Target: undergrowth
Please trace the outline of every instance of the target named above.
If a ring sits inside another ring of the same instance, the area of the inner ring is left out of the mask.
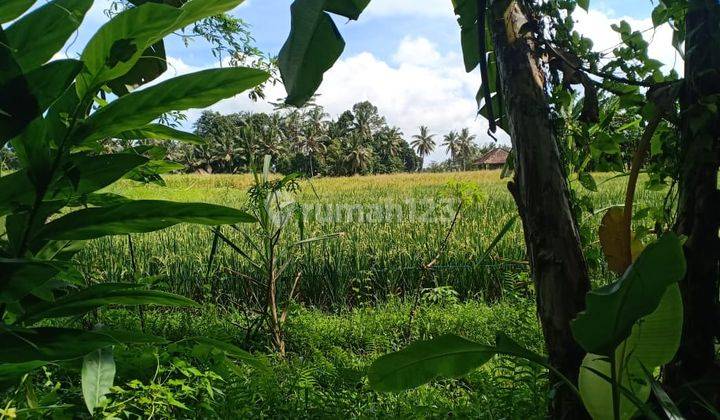
[[[530,348],[542,350],[542,343],[530,300],[524,300],[488,305],[477,301],[424,304],[412,324],[410,338],[405,334],[411,303],[393,300],[375,307],[364,307],[332,314],[296,305],[287,323],[288,357],[283,360],[270,355],[266,369],[241,364],[229,364],[220,357],[213,357],[214,349],[182,340],[193,335],[224,340],[251,350],[257,354],[266,354],[269,344],[263,336],[246,337],[245,314],[208,305],[199,310],[147,310],[143,312],[145,333],[165,336],[171,344],[116,348],[118,371],[114,387],[103,406],[103,415],[123,418],[173,417],[182,418],[436,418],[451,416],[470,418],[543,418],[547,395],[545,374],[536,367],[501,358],[463,379],[442,381],[400,394],[375,393],[367,386],[366,369],[378,356],[405,346],[411,339],[432,337],[453,331],[479,341],[492,342],[496,331],[502,330]],[[55,406],[54,416],[83,412],[76,407],[82,406],[76,364],[49,367],[32,380],[38,406]],[[141,330],[140,315],[137,311],[107,310],[93,320],[111,328]],[[8,395],[3,402],[22,416],[44,414],[44,410],[27,411],[29,402]]]

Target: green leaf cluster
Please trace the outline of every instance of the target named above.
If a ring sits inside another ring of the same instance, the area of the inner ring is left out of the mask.
[[[522,358],[550,369],[579,395],[594,419],[612,419],[615,403],[622,419],[630,418],[639,410],[650,418],[657,417],[645,406],[654,380],[647,373],[671,361],[678,349],[682,330],[682,301],[677,283],[685,274],[685,264],[681,239],[674,234],[666,234],[655,243],[648,246],[635,262],[619,280],[607,286],[588,293],[587,311],[579,315],[571,327],[577,342],[588,351],[577,379],[564,377],[551,366],[546,358],[524,348],[505,335],[499,333],[494,346],[476,343],[454,335],[446,335],[427,341],[418,341],[404,349],[381,357],[374,362],[368,373],[371,386],[378,391],[398,391],[413,388],[439,378],[456,378],[464,375],[488,362],[496,353]],[[575,379],[579,385],[579,389],[572,385]]]
[[[329,13],[337,14],[353,20],[357,19],[370,0],[295,0],[291,7],[291,31],[279,54],[278,63],[282,79],[288,94],[286,103],[297,106],[301,106],[311,98],[322,82],[324,73],[329,70],[340,56],[345,46],[345,42]]]
[[[111,347],[124,343],[159,341],[121,331],[85,330],[76,327],[77,323],[61,321],[112,305],[156,305],[193,307],[197,304],[187,298],[130,284],[88,284],[75,268],[72,257],[91,238],[157,231],[182,222],[213,226],[256,222],[254,217],[235,209],[208,204],[134,200],[99,192],[121,179],[156,179],[164,172],[177,169],[178,165],[162,160],[162,148],[142,146],[136,139],[171,140],[200,143],[199,137],[154,122],[168,112],[205,107],[262,84],[270,76],[264,71],[243,67],[207,70],[171,79],[139,90],[139,86],[155,79],[163,72],[141,60],[151,51],[158,60],[166,60],[162,38],[200,19],[231,10],[243,0],[190,0],[177,7],[151,2],[131,7],[113,17],[91,37],[78,60],[52,59],[80,26],[93,0],[52,0],[26,14],[35,1],[10,1],[0,3],[0,22],[15,21],[0,28],[0,147],[10,146],[19,158],[20,170],[0,177],[0,216],[5,216],[0,235],[0,378],[12,379],[46,364],[83,358],[82,380],[85,403],[92,413],[112,384],[115,371]],[[131,147],[121,153],[108,153],[101,143],[112,138],[129,140]],[[67,327],[43,327],[49,319]],[[238,354],[238,359],[251,359],[249,355]]]

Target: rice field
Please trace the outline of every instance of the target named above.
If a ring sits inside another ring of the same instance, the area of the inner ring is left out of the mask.
[[[329,309],[335,309],[368,305],[387,300],[388,296],[403,296],[417,290],[420,280],[424,289],[450,286],[463,298],[497,301],[508,294],[528,295],[532,293],[519,219],[484,260],[488,247],[507,222],[516,215],[515,205],[498,171],[471,172],[403,174],[340,178],[326,178],[303,181],[295,199],[304,208],[306,237],[343,232],[343,236],[304,247],[297,263],[287,269],[288,277],[300,272],[299,299],[304,304]],[[221,244],[212,267],[207,267],[214,233],[207,227],[181,225],[160,232],[132,236],[133,256],[127,236],[94,240],[78,257],[86,278],[99,282],[148,281],[161,288],[199,299],[227,303],[241,303],[253,292],[253,286],[243,276],[249,269],[247,262],[227,246]],[[238,208],[246,206],[253,177],[245,175],[173,175],[167,177],[165,186],[121,182],[107,191],[138,199],[159,199],[213,203]],[[599,192],[591,192],[573,184],[578,195],[588,195],[597,211],[622,202],[626,179],[598,173]],[[607,278],[597,243],[587,241],[586,251],[595,281]],[[661,204],[665,192],[645,190],[641,182],[636,201],[637,210]],[[597,229],[601,215],[585,215],[580,226],[588,231]],[[421,266],[431,261],[437,254],[439,258],[430,275],[424,275]],[[226,228],[225,232],[239,247],[244,247],[241,235]],[[454,229],[449,230],[460,201],[461,206]],[[447,235],[447,246],[440,252]]]

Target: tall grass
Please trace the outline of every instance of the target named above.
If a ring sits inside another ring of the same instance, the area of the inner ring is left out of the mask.
[[[519,221],[499,243],[489,258],[478,265],[480,258],[507,220],[516,214],[515,205],[497,171],[480,171],[437,174],[404,174],[318,179],[303,182],[297,200],[304,205],[360,205],[367,209],[374,204],[407,206],[408,199],[427,204],[431,200],[439,202],[462,194],[463,205],[458,222],[441,257],[424,287],[451,286],[464,298],[499,299],[504,293],[528,293],[531,289],[521,226]],[[344,236],[307,248],[295,267],[289,267],[288,273],[302,272],[299,298],[307,304],[330,308],[364,305],[383,300],[389,295],[401,295],[414,291],[421,278],[421,265],[432,260],[449,229],[452,217],[434,218],[426,222],[408,220],[407,210],[403,217],[379,223],[368,223],[356,220],[317,220],[309,217],[305,226],[307,236],[344,232]],[[138,273],[170,290],[201,299],[216,299],[225,302],[243,302],[254,289],[241,275],[249,271],[245,261],[225,246],[220,246],[210,276],[206,275],[212,239],[211,230],[193,226],[178,226],[161,232],[132,236]],[[245,205],[252,177],[239,175],[179,175],[168,177],[166,187],[121,183],[109,191],[131,197],[210,202],[240,208]],[[133,276],[127,238],[117,237],[93,241],[79,256],[86,274],[96,281],[126,281]],[[598,175],[599,191],[593,194],[577,186],[579,193],[591,196],[596,209],[621,204],[625,179],[610,179],[610,175]],[[646,190],[641,187],[637,194],[637,210],[660,203],[664,193]],[[597,259],[597,243],[586,244],[595,279],[606,277],[605,267]],[[580,224],[596,230],[600,215],[584,217]],[[240,236],[227,230],[227,234],[242,244]]]

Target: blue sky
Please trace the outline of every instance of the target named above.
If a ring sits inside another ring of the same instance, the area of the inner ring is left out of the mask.
[[[372,0],[368,10],[357,22],[348,22],[337,18],[338,25],[347,41],[346,54],[355,54],[369,50],[382,59],[388,59],[393,53],[401,39],[407,36],[422,36],[432,40],[444,50],[450,51],[458,48],[458,35],[450,0],[413,0],[409,1],[383,0]],[[233,13],[250,23],[259,46],[265,51],[277,53],[284,42],[290,18],[288,0],[246,0],[246,5]],[[652,8],[650,0],[591,0],[592,8],[604,11],[607,15],[627,16],[639,19],[648,17]],[[394,2],[407,4],[408,6],[394,7],[376,6]],[[418,11],[423,3],[433,3],[424,14]]]
[[[370,100],[378,106],[390,124],[400,127],[408,140],[420,125],[426,125],[440,137],[449,131],[468,127],[477,135],[479,144],[490,140],[486,135],[487,122],[476,116],[475,93],[479,84],[479,73],[467,74],[463,71],[459,43],[459,33],[453,14],[450,0],[373,0],[358,22],[337,18],[336,22],[347,43],[346,49],[338,63],[327,74],[317,102],[325,107],[331,116],[335,116],[359,101]],[[579,30],[595,41],[597,47],[604,48],[614,45],[619,39],[608,26],[620,19],[627,19],[636,30],[652,27],[649,16],[654,4],[649,0],[591,0],[591,12],[577,12]],[[231,13],[250,23],[257,46],[266,53],[277,55],[289,31],[291,0],[247,0]],[[167,53],[170,66],[169,77],[220,65],[210,52],[207,44],[198,40],[186,47],[178,38],[167,40]],[[74,57],[99,25],[108,19],[103,15],[111,0],[96,0],[77,37],[66,49],[66,55]],[[650,54],[669,65],[679,64],[669,44],[670,28],[663,28],[655,33],[649,32],[646,38],[653,41]],[[272,105],[263,102],[254,103],[243,94],[215,105],[212,109],[225,113],[244,111],[272,111]],[[275,101],[284,96],[284,89],[279,85],[268,88],[268,100]],[[190,130],[200,111],[193,110],[186,128]],[[429,160],[445,159],[445,151],[437,150]],[[507,136],[501,136],[501,141],[507,142]]]

